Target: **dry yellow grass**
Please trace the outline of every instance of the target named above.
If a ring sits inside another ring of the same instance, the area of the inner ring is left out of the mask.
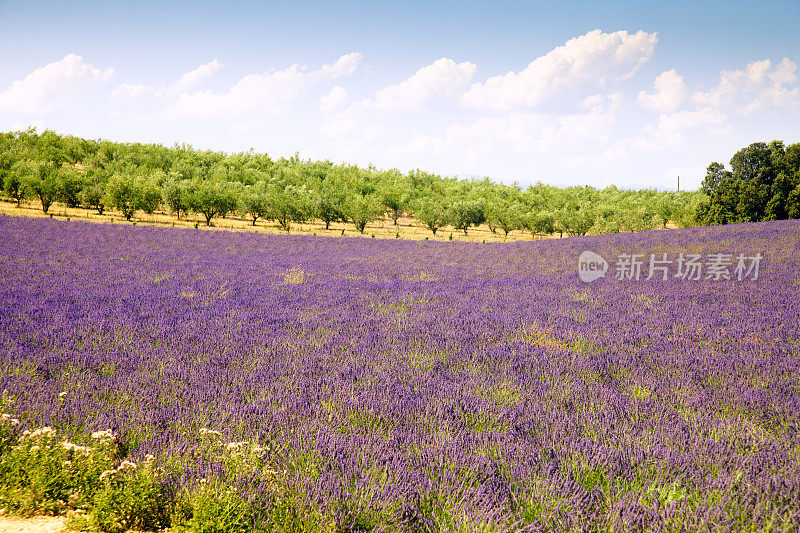
[[[5,516],[0,516],[0,533],[57,533],[66,531],[65,522],[65,518],[61,517],[41,517],[25,518]]]
[[[193,215],[179,220],[174,216],[167,213],[158,211],[151,216],[139,211],[130,222],[120,212],[108,210],[101,216],[94,210],[79,208],[68,208],[61,204],[54,204],[50,209],[48,214],[43,213],[39,202],[27,201],[18,208],[14,202],[3,200],[0,203],[0,213],[19,216],[66,218],[103,223],[129,224],[184,227],[194,227],[195,223],[199,223],[199,228],[209,230],[224,230],[279,234],[286,234],[275,222],[259,220],[254,227],[251,220],[229,215],[224,219],[218,217],[213,219],[211,227],[206,226],[203,218]],[[537,240],[548,237],[539,236],[533,237],[530,232],[512,231],[505,240],[502,230],[492,233],[486,224],[470,229],[466,237],[463,232],[449,227],[440,228],[435,236],[423,225],[412,218],[400,218],[396,227],[390,218],[386,218],[368,224],[363,235],[359,233],[351,223],[331,223],[330,228],[326,230],[323,223],[319,222],[292,225],[290,233],[325,236],[357,236],[387,239],[435,240],[442,241],[450,240],[451,233],[453,241],[490,242],[505,242]]]

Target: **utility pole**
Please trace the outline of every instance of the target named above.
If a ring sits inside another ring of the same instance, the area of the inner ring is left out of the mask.
[[[680,177],[678,174],[677,181],[677,190],[679,193],[680,189]]]

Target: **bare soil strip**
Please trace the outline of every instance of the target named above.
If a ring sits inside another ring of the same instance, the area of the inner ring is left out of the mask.
[[[0,516],[0,533],[56,533],[66,531],[65,525],[66,519],[63,517],[42,517],[24,518]]]
[[[548,238],[559,237],[558,233],[549,236],[541,235],[532,236],[530,232],[518,230],[510,233],[507,237],[498,228],[493,234],[486,224],[470,229],[467,236],[461,231],[448,227],[441,228],[435,236],[423,225],[414,219],[407,217],[400,218],[396,226],[388,216],[368,224],[363,234],[359,233],[351,223],[333,222],[329,229],[325,229],[324,223],[317,221],[300,224],[291,224],[291,234],[299,234],[329,236],[348,236],[371,237],[389,239],[434,240],[441,241],[452,240],[457,241],[486,242],[500,242],[527,241]],[[252,226],[252,221],[235,215],[229,215],[224,219],[218,217],[214,219],[212,227],[206,226],[204,218],[193,215],[179,219],[162,211],[158,211],[151,215],[138,211],[131,221],[127,221],[119,212],[107,209],[102,216],[93,210],[78,208],[70,208],[55,203],[50,209],[48,214],[43,213],[40,204],[35,201],[23,202],[19,209],[14,202],[3,199],[0,202],[0,213],[21,216],[43,217],[52,216],[62,220],[66,218],[103,223],[151,225],[193,228],[196,222],[199,229],[217,229],[261,233],[286,234],[276,223],[259,219],[256,225]]]

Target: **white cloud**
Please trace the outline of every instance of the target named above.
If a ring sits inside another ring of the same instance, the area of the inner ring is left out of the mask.
[[[123,83],[116,87],[111,93],[111,97],[117,99],[123,98],[132,99],[136,99],[141,97],[148,93],[152,92],[152,88],[141,84],[135,84]]]
[[[675,68],[662,73],[654,79],[654,91],[652,94],[645,91],[641,91],[638,96],[639,105],[646,109],[661,112],[670,112],[675,110],[685,101],[688,96],[688,90],[684,82],[684,77],[676,73]]]
[[[639,135],[621,139],[603,149],[599,160],[604,162],[611,161],[623,161],[633,152],[639,152],[649,154],[663,152],[668,149],[685,148],[688,141],[687,136],[690,132],[696,135],[700,132],[705,138],[727,132],[724,123],[727,118],[725,114],[710,107],[700,109],[660,114],[656,124],[645,126]]]
[[[67,98],[95,84],[108,82],[113,75],[113,68],[109,68],[102,71],[88,63],[80,56],[73,54],[69,54],[62,59],[38,68],[29,74],[24,79],[14,81],[8,89],[0,94],[0,111],[12,112],[29,115],[43,115],[57,107]]]
[[[344,118],[331,121],[326,123],[321,126],[320,131],[321,134],[327,137],[334,138],[341,138],[350,133],[355,129],[358,124],[357,120]]]
[[[774,66],[770,60],[766,59],[748,64],[744,70],[721,70],[718,86],[709,91],[695,93],[694,99],[698,104],[716,107],[735,106],[740,113],[747,115],[758,109],[770,107],[775,108],[789,108],[795,110],[800,109],[800,88],[797,88],[796,63],[785,57],[781,62]]]
[[[598,141],[603,141],[607,140],[615,124],[616,114],[620,107],[622,97],[621,93],[614,93],[591,107],[588,113],[569,114],[557,118],[560,125],[559,132],[560,140],[574,139],[582,139]]]
[[[296,64],[282,70],[268,72],[261,74],[251,74],[244,77],[226,92],[221,94],[210,91],[203,91],[180,94],[175,102],[167,108],[167,115],[176,118],[231,118],[254,114],[276,114],[283,110],[288,102],[294,100],[303,89],[315,83],[328,79],[334,79],[352,74],[363,56],[359,53],[352,53],[340,57],[334,64],[325,65],[315,71]]]
[[[575,168],[575,152],[602,150],[615,128],[615,119],[621,104],[621,93],[615,93],[607,96],[596,95],[590,99],[591,109],[585,112],[559,115],[548,115],[514,111],[498,116],[484,116],[468,124],[451,124],[441,136],[419,133],[404,144],[396,144],[387,148],[385,155],[390,164],[408,167],[411,160],[434,161],[439,168],[479,175],[495,173],[509,175],[509,168],[527,159],[532,166],[529,171],[534,172],[542,160],[555,158],[572,164]]]
[[[425,101],[438,96],[452,96],[464,89],[477,70],[477,66],[469,62],[456,63],[453,59],[442,58],[429,65],[421,68],[409,78],[399,84],[389,86],[377,92],[371,104],[380,109],[407,111],[418,109]]]
[[[180,79],[171,85],[166,91],[170,94],[176,94],[190,90],[197,87],[204,81],[211,78],[223,65],[216,59],[213,60],[183,74]]]
[[[335,79],[352,75],[354,73],[363,57],[362,53],[354,52],[349,54],[343,55],[332,65],[323,65],[319,71],[318,77],[331,79]]]
[[[533,61],[519,73],[512,71],[502,76],[489,77],[484,83],[475,83],[461,99],[462,104],[471,108],[504,111],[522,107],[535,107],[547,99],[555,97],[566,91],[577,90],[584,86],[597,87],[632,76],[640,66],[651,58],[657,41],[657,34],[640,31],[634,34],[623,31],[605,33],[595,30],[571,40]]]
[[[722,124],[726,117],[723,113],[708,107],[696,110],[661,114],[655,128],[649,128],[645,130],[652,133],[652,137],[661,143],[678,144],[684,140],[684,133],[686,130],[698,128],[703,126],[716,125]]]
[[[582,102],[580,106],[583,109],[591,109],[603,104],[605,98],[602,93],[598,93],[593,95],[586,97]]]
[[[331,90],[329,93],[320,98],[320,110],[324,112],[330,112],[340,107],[347,98],[347,92],[343,87],[336,85]]]
[[[182,74],[180,78],[171,84],[162,86],[159,90],[149,85],[124,83],[115,88],[111,94],[112,99],[120,100],[125,99],[139,99],[148,94],[152,94],[161,99],[171,100],[180,94],[192,89],[196,87],[212,77],[223,65],[216,59],[208,62]]]

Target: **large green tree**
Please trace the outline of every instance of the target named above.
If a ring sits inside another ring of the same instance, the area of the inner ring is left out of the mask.
[[[59,168],[52,163],[46,161],[44,162],[35,162],[28,165],[24,176],[23,183],[27,193],[39,199],[41,203],[43,212],[48,213],[50,207],[59,197],[61,193],[61,180],[59,176]]]
[[[466,236],[470,227],[474,226],[478,226],[486,220],[486,209],[484,203],[480,200],[456,200],[451,206],[449,212],[450,223],[455,229],[462,230]]]
[[[367,224],[373,221],[383,213],[383,207],[378,197],[373,194],[363,195],[359,194],[355,194],[346,199],[344,207],[344,212],[347,217],[354,225],[359,232],[364,234]]]
[[[3,188],[6,195],[16,202],[17,207],[21,207],[21,202],[26,196],[26,188],[23,180],[27,170],[27,163],[23,161],[17,161],[9,171],[5,175],[3,183]]]
[[[754,143],[736,152],[730,160],[731,170],[726,170],[723,164],[715,162],[709,165],[700,190],[706,195],[704,201],[697,206],[696,217],[700,223],[711,224],[721,224],[737,222],[751,222],[772,219],[788,218],[793,211],[792,200],[792,192],[800,183],[800,144],[795,144],[785,147],[783,141],[773,141],[768,144],[761,142]]]
[[[222,184],[214,181],[202,180],[204,181],[194,181],[188,190],[187,203],[189,209],[204,216],[207,226],[211,226],[213,218],[219,214],[222,205],[225,200],[224,197],[225,192]]]
[[[267,217],[270,213],[270,202],[269,193],[263,183],[259,183],[248,187],[241,194],[239,206],[238,206],[240,214],[249,216],[252,220],[252,225],[255,226],[258,219]]]
[[[138,208],[139,203],[140,191],[133,177],[129,174],[114,174],[108,183],[106,190],[104,201],[104,205],[110,206],[120,211],[127,220],[131,220]]]

